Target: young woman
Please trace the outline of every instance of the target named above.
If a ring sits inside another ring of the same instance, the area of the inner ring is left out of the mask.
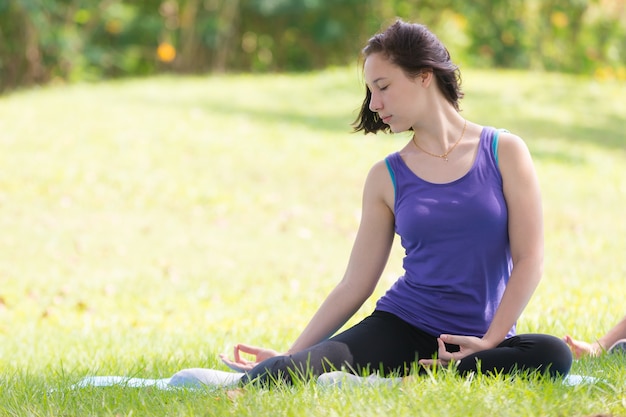
[[[620,321],[603,336],[595,342],[591,343],[574,339],[569,335],[564,336],[564,340],[570,347],[576,359],[580,358],[584,356],[599,356],[606,352],[610,353],[619,352],[626,352],[626,315]]]
[[[573,359],[570,350],[562,339],[545,334],[515,334],[516,323],[542,276],[543,248],[542,206],[538,182],[528,148],[518,136],[468,121],[459,113],[459,101],[462,97],[459,70],[440,41],[423,25],[398,21],[370,39],[363,50],[366,93],[354,130],[368,133],[413,131],[406,145],[373,166],[364,185],[361,221],[343,280],[338,283],[289,350],[283,353],[241,344],[234,348],[234,360],[222,355],[225,364],[245,372],[240,382],[292,380],[293,375],[312,377],[340,368],[354,373],[371,372],[406,374],[412,369],[452,363],[459,373],[509,373],[519,371],[535,371],[552,376],[568,374]],[[355,326],[334,335],[373,293],[390,254],[394,234],[398,234],[406,253],[403,263],[405,272],[378,301],[374,312]],[[254,360],[246,360],[241,353],[253,354]]]

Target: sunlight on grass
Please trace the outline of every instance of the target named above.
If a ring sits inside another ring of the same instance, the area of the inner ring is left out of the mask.
[[[0,368],[0,415],[117,415],[165,413],[176,414],[301,415],[305,410],[313,415],[413,415],[418,403],[421,415],[497,414],[510,415],[583,415],[601,411],[625,415],[625,368],[609,359],[577,361],[572,371],[606,378],[608,385],[565,387],[556,382],[488,379],[467,382],[448,376],[410,381],[400,390],[361,387],[350,390],[324,390],[312,384],[270,392],[251,390],[234,399],[222,391],[174,393],[114,388],[86,390],[73,394],[43,395],[51,388],[68,387],[83,375],[129,375],[148,378],[168,377],[183,367],[225,368],[216,357],[239,341],[286,349],[342,274],[358,223],[363,181],[371,165],[407,142],[408,135],[371,137],[349,133],[364,90],[357,69],[350,68],[299,75],[255,76],[165,77],[28,90],[0,98],[0,249]],[[546,276],[519,323],[519,330],[572,335],[592,341],[624,315],[622,291],[626,268],[621,259],[625,251],[626,161],[626,86],[561,75],[465,70],[463,115],[477,122],[505,128],[525,138],[535,158],[543,190],[546,232]],[[371,311],[377,298],[401,272],[401,248],[396,246],[376,293],[351,323]]]

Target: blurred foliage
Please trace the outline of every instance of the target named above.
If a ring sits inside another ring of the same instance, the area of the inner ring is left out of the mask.
[[[470,2],[453,0],[215,0],[0,0],[0,91],[15,87],[46,83],[57,80],[72,81],[153,74],[166,71],[175,73],[301,71],[353,62],[367,38],[397,17],[427,24],[448,46],[456,60],[471,66],[544,69],[554,71],[593,74],[598,77],[626,79],[626,0],[478,0]]]

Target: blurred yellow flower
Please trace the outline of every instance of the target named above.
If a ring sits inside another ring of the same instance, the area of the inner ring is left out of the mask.
[[[594,78],[600,81],[604,81],[619,80],[619,81],[626,80],[626,67],[616,67],[616,68],[609,66],[605,66],[603,67],[598,67],[594,72]]]
[[[176,50],[173,45],[167,42],[163,42],[158,45],[157,51],[157,56],[160,61],[165,62],[170,62],[174,60],[176,56]]]
[[[459,13],[453,13],[452,16],[452,20],[458,28],[463,29],[467,28],[468,22],[467,18],[463,15]]]
[[[604,66],[606,67],[597,67],[594,73],[594,78],[600,81],[604,81],[614,79],[614,73],[612,67],[608,67]]]
[[[558,11],[551,13],[550,19],[552,24],[552,25],[558,28],[563,28],[567,26],[569,22],[569,20],[566,14],[562,12]]]
[[[116,19],[111,19],[113,20],[108,20],[105,24],[105,30],[109,33],[114,35],[119,34],[122,30],[122,23],[121,21]]]

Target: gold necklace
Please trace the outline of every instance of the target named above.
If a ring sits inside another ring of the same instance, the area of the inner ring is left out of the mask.
[[[465,118],[464,122],[464,126],[461,134],[458,140],[453,144],[451,148],[442,154],[435,154],[428,151],[419,146],[416,140],[416,136],[414,133],[412,140],[416,147],[423,152],[431,156],[443,159],[448,163],[448,156],[457,146],[464,136],[467,124],[467,120]]]

